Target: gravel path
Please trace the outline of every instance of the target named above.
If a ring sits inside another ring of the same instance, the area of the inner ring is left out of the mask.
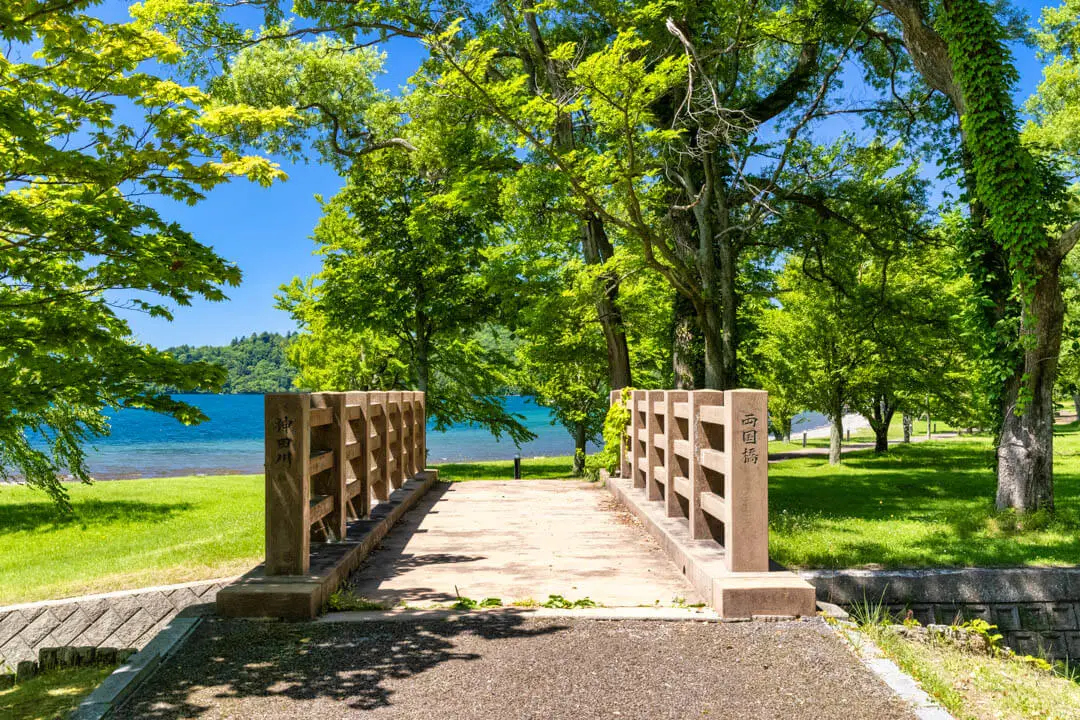
[[[647,720],[674,718],[913,719],[912,711],[864,668],[820,620],[778,623],[713,623],[581,620],[574,618],[529,619],[512,613],[466,615],[453,621],[292,624],[206,619],[178,655],[166,663],[117,715],[122,718],[257,718],[280,719],[375,718],[460,720],[629,718]]]

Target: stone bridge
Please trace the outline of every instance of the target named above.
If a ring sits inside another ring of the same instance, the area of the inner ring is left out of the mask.
[[[766,394],[760,390],[727,391],[639,391],[611,394],[628,416],[620,473],[596,483],[566,481],[439,483],[437,470],[425,469],[425,404],[422,392],[363,392],[267,395],[266,400],[266,562],[217,594],[218,612],[230,617],[312,618],[327,609],[331,595],[340,588],[375,607],[447,605],[464,599],[523,605],[566,602],[605,607],[705,607],[728,619],[808,616],[815,612],[814,588],[793,574],[770,566],[768,558],[767,425]]]

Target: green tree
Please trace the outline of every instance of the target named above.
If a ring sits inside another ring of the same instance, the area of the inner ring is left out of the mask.
[[[223,367],[228,373],[220,391],[227,393],[263,393],[286,392],[293,388],[296,372],[286,358],[286,348],[290,341],[290,336],[264,332],[247,337],[235,338],[227,346],[182,346],[169,348],[164,351],[185,364],[197,362],[209,363]]]
[[[60,3],[14,0],[0,7],[0,36],[4,41],[4,62],[0,70],[0,276],[0,472],[17,473],[66,507],[66,493],[58,478],[65,473],[88,482],[83,442],[108,432],[105,408],[134,407],[168,413],[189,424],[205,419],[198,409],[179,402],[154,388],[166,386],[186,391],[215,389],[224,380],[224,371],[203,363],[184,365],[171,356],[135,341],[117,306],[166,318],[193,299],[224,300],[223,287],[239,283],[240,270],[165,217],[146,200],[154,195],[192,204],[232,176],[246,176],[265,184],[283,175],[271,162],[230,152],[223,133],[239,122],[268,130],[283,118],[278,114],[216,103],[197,88],[182,85],[150,71],[169,68],[183,53],[169,38],[139,23],[105,22],[93,14],[97,3],[87,0]]]
[[[487,252],[498,213],[500,167],[515,165],[459,105],[438,96],[409,94],[395,99],[376,89],[372,77],[381,70],[381,57],[372,50],[324,37],[308,42],[289,36],[249,45],[229,61],[224,75],[213,82],[214,96],[281,112],[292,121],[275,133],[238,131],[235,141],[297,156],[305,156],[307,143],[347,179],[344,189],[323,204],[323,214],[314,234],[324,269],[311,279],[295,279],[278,297],[280,307],[292,313],[303,329],[290,355],[301,367],[300,381],[317,389],[346,389],[345,379],[357,387],[411,387],[428,393],[427,409],[439,429],[456,422],[475,422],[519,442],[532,436],[516,418],[505,411],[500,395],[510,383],[511,356],[482,339],[482,332],[497,322],[500,299],[489,288]],[[266,31],[288,36],[287,26]]]
[[[942,0],[930,4],[906,0],[879,0],[900,26],[913,63],[928,87],[946,97],[959,121],[953,167],[962,171],[969,210],[967,231],[959,236],[981,315],[981,352],[989,370],[984,373],[997,427],[997,506],[1023,512],[1054,507],[1053,474],[1053,389],[1056,377],[1064,311],[1059,276],[1061,263],[1080,237],[1080,220],[1065,193],[1062,179],[1050,160],[1023,143],[1012,91],[1018,76],[1007,42],[1013,37],[1012,28],[997,15],[998,6],[979,0]],[[1067,137],[1065,116],[1057,112],[1066,98],[1054,92],[1061,63],[1051,65],[1045,100],[1051,136]],[[1076,19],[1066,11],[1049,15],[1047,43],[1068,58],[1075,58],[1067,36]]]
[[[550,293],[535,293],[527,308],[523,310],[522,329],[519,334],[523,341],[519,349],[521,385],[534,395],[538,403],[553,409],[554,419],[570,432],[574,445],[574,474],[584,474],[587,441],[598,441],[608,406],[608,367],[603,334],[595,319],[595,308],[589,301],[591,293],[577,284],[587,280],[577,262],[548,262],[546,270],[551,274],[542,285],[552,288]]]
[[[934,383],[953,356],[947,352],[955,331],[949,320],[957,296],[946,290],[947,264],[934,247],[925,214],[924,183],[918,179],[914,164],[896,172],[904,157],[902,148],[860,147],[845,139],[806,167],[817,179],[813,191],[786,210],[772,231],[789,238],[794,247],[781,274],[778,297],[781,307],[767,311],[761,347],[764,379],[784,402],[799,402],[830,417],[832,425],[830,461],[840,462],[841,422],[846,409],[857,410],[867,418],[875,432],[877,452],[887,452],[889,427],[894,413],[915,396],[938,391]],[[845,156],[844,163],[834,163],[836,154]]]

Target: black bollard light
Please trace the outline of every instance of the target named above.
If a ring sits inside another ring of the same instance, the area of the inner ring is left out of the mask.
[[[805,430],[802,435],[802,446],[803,448],[807,447],[807,433]]]
[[[514,458],[514,480],[521,480],[521,457],[520,453],[517,453]]]

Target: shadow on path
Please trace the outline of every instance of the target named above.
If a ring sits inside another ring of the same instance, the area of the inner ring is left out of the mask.
[[[387,682],[406,679],[452,661],[472,662],[481,659],[481,654],[455,650],[455,637],[470,634],[486,641],[531,638],[567,630],[564,624],[526,626],[525,618],[510,612],[501,617],[480,622],[411,621],[353,624],[293,624],[207,618],[177,654],[113,717],[122,718],[198,718],[209,712],[214,716],[249,717],[246,700],[257,698],[297,701],[329,701],[340,710],[342,704],[353,710],[371,710],[391,705],[392,691],[385,686]]]

